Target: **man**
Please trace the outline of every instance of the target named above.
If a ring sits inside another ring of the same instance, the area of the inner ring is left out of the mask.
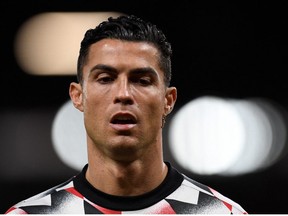
[[[146,22],[134,16],[121,16],[117,18],[110,18],[95,28],[87,31],[82,42],[78,60],[77,75],[79,83],[71,83],[69,91],[71,99],[75,107],[83,113],[87,137],[88,163],[78,175],[59,185],[11,207],[6,213],[55,214],[69,213],[74,214],[114,214],[130,213],[141,214],[202,214],[209,213],[230,214],[235,213],[246,214],[245,210],[239,205],[210,188],[195,181],[178,172],[167,162],[163,162],[162,141],[162,130],[165,122],[165,118],[172,110],[177,98],[177,91],[175,87],[170,87],[171,71],[171,47],[165,36],[155,25]]]

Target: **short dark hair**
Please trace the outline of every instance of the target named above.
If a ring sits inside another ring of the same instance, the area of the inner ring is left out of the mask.
[[[157,26],[143,20],[133,15],[122,15],[116,18],[111,17],[101,23],[93,29],[87,30],[81,43],[78,59],[77,68],[77,78],[79,83],[83,83],[83,68],[87,58],[90,46],[98,41],[106,38],[111,39],[116,39],[128,41],[141,42],[147,42],[155,46],[158,50],[160,54],[159,63],[160,68],[164,71],[164,81],[167,87],[170,85],[171,77],[171,57],[172,53],[171,44],[167,41],[166,37],[163,33]]]

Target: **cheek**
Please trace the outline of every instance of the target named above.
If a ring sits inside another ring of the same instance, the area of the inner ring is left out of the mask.
[[[92,110],[96,111],[100,109],[104,106],[105,100],[105,95],[102,90],[94,90],[93,86],[88,88],[87,88],[85,92],[84,91],[84,96],[83,100],[84,108],[88,110]],[[98,92],[102,92],[101,94]]]
[[[159,116],[161,118],[164,112],[164,106],[165,100],[164,100],[162,95],[156,94],[158,95],[154,95],[156,96],[150,98],[149,109],[151,113],[151,114],[153,117],[157,117]]]
[[[96,121],[100,120],[99,118],[103,117],[103,104],[101,107],[101,100],[92,95],[87,95],[84,99],[83,103],[84,105],[84,114],[86,119],[84,120],[89,121]]]

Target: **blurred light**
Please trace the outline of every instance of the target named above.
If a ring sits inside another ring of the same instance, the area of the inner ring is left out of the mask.
[[[240,155],[244,146],[245,138],[245,127],[236,109],[227,101],[223,99],[211,97],[203,97],[192,101],[181,108],[172,119],[169,136],[171,151],[176,160],[185,168],[200,174],[212,174],[224,171],[228,169],[230,165],[235,163]]]
[[[60,12],[52,12],[50,13],[43,13],[35,16],[26,21],[20,28],[15,40],[15,56],[20,67],[27,73],[35,75],[67,75],[76,74],[76,65],[81,42],[87,29],[93,28],[101,22],[111,16],[114,17],[121,15],[121,13],[111,12]]]
[[[282,107],[277,104],[272,102],[272,101],[257,99],[253,99],[254,103],[261,107],[266,114],[270,122],[273,136],[272,139],[272,147],[270,151],[268,157],[267,155],[268,160],[262,164],[263,168],[267,167],[275,163],[285,155],[286,153],[285,148],[286,150],[287,140],[287,120],[286,115],[287,115],[286,111]]]
[[[52,130],[52,138],[53,146],[59,158],[68,166],[77,170],[81,170],[88,160],[87,155],[86,135],[83,119],[83,113],[76,109],[73,105],[71,101],[68,101],[59,109],[53,121]]]
[[[282,113],[280,107],[273,103],[263,99],[258,98],[254,98],[249,100],[236,101],[232,101],[242,117],[246,125],[246,130],[247,138],[241,158],[229,169],[222,174],[227,175],[244,174],[263,169],[272,165],[280,158],[282,154],[285,154],[284,150],[287,138],[287,127],[285,122],[284,113]]]
[[[169,130],[169,144],[172,154],[180,165],[189,170],[195,173],[209,175],[213,174],[228,175],[236,175],[248,173],[263,169],[275,163],[284,152],[284,148],[287,143],[287,128],[283,113],[276,105],[269,102],[269,101],[257,98],[246,100],[232,100],[206,96],[195,99],[184,106],[173,116]]]

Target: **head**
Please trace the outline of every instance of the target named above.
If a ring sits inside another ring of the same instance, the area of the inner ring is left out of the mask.
[[[117,18],[110,18],[95,28],[87,31],[82,42],[78,62],[78,74],[79,83],[71,83],[69,93],[75,107],[84,113],[84,120],[88,141],[88,151],[92,147],[94,154],[90,158],[95,158],[95,149],[103,155],[109,155],[116,160],[133,160],[139,156],[140,152],[147,152],[150,148],[150,156],[152,151],[161,153],[163,118],[170,113],[176,100],[176,87],[169,87],[171,76],[171,47],[164,35],[157,27],[134,16],[122,16]]]
[[[157,26],[150,23],[146,22],[135,16],[131,15],[132,16],[122,16],[115,18],[110,17],[108,20],[103,22],[95,28],[87,31],[81,44],[78,60],[77,69],[77,78],[79,83],[82,84],[83,80],[83,66],[85,65],[89,51],[90,46],[100,40],[107,38],[112,39],[116,39],[128,41],[139,41],[150,43],[157,48],[160,54],[159,64],[164,73],[164,81],[167,87],[170,85],[171,77],[171,59],[172,51],[170,43],[167,41],[166,37],[163,33]]]

